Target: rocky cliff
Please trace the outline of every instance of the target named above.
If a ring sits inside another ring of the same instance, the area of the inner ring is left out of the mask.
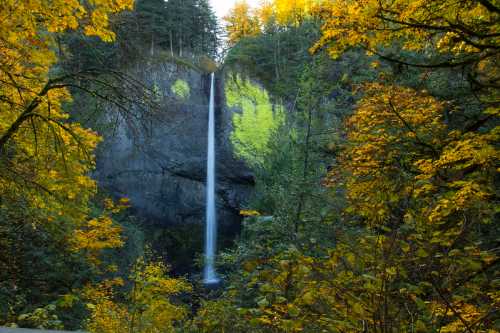
[[[159,62],[145,66],[141,64],[130,70],[130,74],[138,78],[154,91],[158,108],[145,110],[132,110],[126,114],[122,112],[106,112],[106,121],[112,125],[98,151],[96,177],[100,186],[117,197],[128,197],[132,204],[132,212],[143,219],[148,224],[166,228],[191,230],[195,243],[203,242],[203,228],[205,209],[205,185],[209,84],[209,75],[179,64]],[[242,161],[235,159],[229,139],[232,129],[232,114],[237,110],[226,107],[222,78],[216,78],[216,178],[217,213],[222,241],[239,230],[240,217],[238,212],[250,193],[253,182],[252,175]],[[161,242],[165,234],[157,232],[156,241]],[[180,249],[166,249],[171,252]]]

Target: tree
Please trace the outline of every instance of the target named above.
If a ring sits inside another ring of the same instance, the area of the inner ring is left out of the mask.
[[[447,68],[453,73],[465,72],[474,92],[481,88],[481,104],[458,104],[459,97],[449,96],[449,101],[439,101],[420,88],[416,90],[385,83],[374,83],[363,86],[365,95],[358,104],[356,112],[347,122],[348,138],[341,164],[330,173],[330,183],[346,187],[349,204],[347,221],[362,226],[367,235],[358,237],[359,248],[339,247],[335,265],[340,265],[342,257],[351,258],[342,270],[349,273],[349,280],[341,281],[332,289],[354,286],[351,300],[344,300],[372,329],[384,332],[398,330],[463,332],[484,331],[494,328],[499,295],[491,288],[499,264],[494,242],[487,234],[495,226],[495,208],[498,204],[498,193],[495,189],[495,169],[499,167],[498,150],[494,143],[498,138],[498,128],[495,124],[498,114],[496,103],[498,95],[496,62],[498,51],[496,31],[499,25],[497,4],[487,1],[468,1],[459,3],[438,1],[341,1],[325,3],[318,11],[324,20],[323,36],[311,50],[316,52],[325,45],[333,57],[338,57],[349,48],[361,48],[392,64],[429,70],[425,75]],[[365,300],[353,296],[361,291],[371,296]],[[470,108],[479,110],[474,118],[467,117]],[[407,308],[408,317],[397,310]]]
[[[96,1],[93,10],[87,9],[79,3],[57,4],[46,0],[36,4],[19,4],[14,1],[3,3],[0,9],[5,18],[0,31],[0,36],[3,41],[0,47],[1,60],[0,79],[2,89],[0,125],[0,145],[2,169],[2,183],[0,190],[2,198],[8,198],[10,193],[28,198],[31,206],[42,208],[56,217],[63,207],[55,198],[72,203],[75,208],[84,205],[94,190],[94,183],[86,175],[93,165],[91,151],[99,140],[97,134],[66,121],[67,115],[62,105],[71,99],[68,89],[72,84],[67,82],[71,75],[57,76],[50,72],[57,59],[54,51],[56,44],[54,34],[62,32],[67,29],[83,29],[86,34],[99,36],[105,40],[112,40],[114,34],[108,28],[108,15],[131,7],[132,1]],[[75,218],[82,217],[77,209],[71,213]],[[74,189],[75,184],[82,186],[79,190]],[[35,17],[45,17],[40,21]]]
[[[346,210],[350,223],[364,226],[366,233],[356,240],[357,248],[343,245],[336,250],[334,264],[339,266],[344,256],[350,264],[339,271],[351,274],[349,280],[344,280],[341,273],[331,280],[340,283],[332,291],[344,288],[352,291],[352,297],[346,293],[345,304],[349,304],[374,330],[389,331],[393,329],[405,331],[417,326],[421,330],[441,329],[447,332],[462,330],[467,332],[486,330],[492,327],[491,321],[498,306],[498,296],[491,284],[498,261],[493,240],[487,236],[494,224],[495,209],[494,170],[498,164],[498,154],[493,144],[498,138],[497,131],[477,133],[449,129],[443,121],[443,110],[447,106],[428,95],[410,89],[374,83],[365,87],[366,94],[358,104],[356,113],[348,120],[348,142],[339,167],[332,171],[329,178],[335,186],[346,186],[349,206]],[[406,314],[397,311],[401,306],[408,309]],[[353,297],[363,290],[363,297]],[[372,288],[367,288],[368,279]],[[354,326],[354,321],[345,317]]]
[[[157,50],[168,50],[173,57],[176,53],[180,56],[187,53],[204,54],[215,57],[217,50],[219,29],[215,14],[207,0],[172,0],[168,1],[158,0],[139,0],[133,12],[122,14],[116,25],[118,32],[118,42],[129,58],[130,52],[142,54],[144,47],[148,49],[150,54],[154,55]]]
[[[219,26],[217,18],[208,0],[198,0],[194,7],[197,8],[194,26],[197,28],[193,34],[193,38],[195,42],[193,49],[200,53],[206,53],[211,57],[215,58],[218,51],[217,49],[219,44]]]
[[[150,51],[151,55],[154,55],[155,47],[156,44],[165,43],[168,36],[169,23],[167,19],[167,13],[166,2],[162,0],[142,0],[137,2],[135,9],[138,25],[140,29],[138,33],[146,40],[150,40]]]
[[[226,23],[226,30],[228,34],[228,41],[230,45],[235,45],[241,38],[245,37],[258,35],[260,32],[260,26],[258,18],[252,11],[248,3],[245,0],[236,2],[235,6],[231,9],[227,16],[223,17]]]
[[[185,318],[188,311],[182,306],[175,303],[173,298],[182,293],[191,291],[191,287],[185,280],[166,277],[167,268],[163,263],[147,261],[143,256],[136,261],[129,278],[132,285],[130,290],[120,297],[125,298],[126,302],[120,302],[116,287],[123,286],[123,281],[119,279],[107,280],[97,286],[90,286],[84,290],[83,296],[87,301],[87,305],[91,311],[91,315],[87,327],[90,332],[101,333],[130,332],[175,332],[175,323]]]
[[[297,26],[301,24],[304,20],[310,16],[312,8],[318,1],[314,0],[294,0],[290,1],[284,0],[274,0],[274,4],[276,15],[277,20],[281,25],[288,26]]]
[[[316,9],[325,22],[322,28],[323,36],[311,50],[315,51],[326,46],[333,57],[337,57],[350,47],[360,47],[383,58],[403,64],[427,68],[449,67],[456,68],[465,67],[468,71],[469,80],[480,88],[491,89],[498,89],[498,69],[495,63],[498,59],[499,47],[498,29],[500,17],[500,6],[496,1],[482,0],[474,0],[458,2],[452,1],[380,1],[376,0],[360,1],[328,1]],[[431,56],[416,62],[412,62],[405,58],[403,50],[419,51],[425,54],[429,49],[437,52],[426,53]]]
[[[6,0],[0,4],[0,15],[2,22],[0,29],[0,182],[1,240],[2,254],[16,254],[7,261],[1,272],[8,275],[7,279],[2,279],[2,295],[7,290],[7,299],[2,298],[2,306],[12,307],[14,313],[4,312],[8,316],[15,315],[19,305],[24,306],[22,299],[27,293],[34,306],[54,298],[53,290],[45,279],[37,279],[36,274],[18,277],[17,273],[28,272],[35,268],[57,267],[66,263],[75,270],[88,264],[70,254],[62,259],[61,253],[70,252],[75,230],[84,229],[90,217],[90,202],[96,193],[96,183],[88,176],[94,166],[93,150],[100,139],[96,133],[68,120],[69,115],[65,107],[71,100],[70,89],[89,76],[89,72],[62,73],[57,65],[58,36],[69,30],[82,32],[89,36],[95,36],[105,41],[112,41],[115,35],[109,28],[109,16],[132,7],[132,0],[94,0],[91,7],[87,1],[50,1],[22,2]],[[119,244],[115,229],[108,223],[95,233],[112,231],[114,241],[105,245],[107,237],[103,234],[101,249],[113,247]],[[30,294],[20,288],[31,288],[34,284],[38,290]],[[36,265],[29,262],[41,259]],[[71,277],[69,271],[64,280]],[[41,249],[34,249],[35,243]]]

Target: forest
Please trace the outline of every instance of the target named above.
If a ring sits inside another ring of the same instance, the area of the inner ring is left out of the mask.
[[[112,333],[289,333],[293,332],[442,333],[500,333],[500,0],[261,0],[257,6],[238,0],[222,19],[207,0],[0,0],[0,327]],[[215,118],[215,187],[212,191],[218,226],[216,240],[208,236],[210,153],[210,119]],[[209,242],[216,242],[215,259],[203,252]],[[213,265],[218,279],[207,279],[206,266]]]

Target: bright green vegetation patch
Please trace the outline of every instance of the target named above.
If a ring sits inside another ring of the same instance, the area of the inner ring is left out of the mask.
[[[282,105],[277,105],[272,103],[266,90],[247,79],[243,79],[238,75],[228,79],[225,86],[225,91],[227,103],[229,107],[239,107],[243,111],[240,113],[235,113],[233,117],[233,124],[234,128],[231,138],[232,143],[238,156],[243,158],[251,164],[260,164],[266,154],[271,153],[268,144],[272,136],[284,121],[284,111]]]
[[[190,89],[189,84],[185,81],[181,79],[179,79],[172,85],[171,90],[179,99],[186,100],[190,95]]]

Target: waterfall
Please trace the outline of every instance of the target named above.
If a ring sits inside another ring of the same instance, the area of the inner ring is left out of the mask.
[[[217,226],[215,206],[215,136],[214,101],[215,89],[214,84],[215,78],[215,74],[211,73],[211,82],[209,108],[208,135],[207,164],[206,207],[206,226],[205,249],[204,283],[209,284],[213,284],[219,281],[216,275],[214,265],[216,246],[216,240]]]

